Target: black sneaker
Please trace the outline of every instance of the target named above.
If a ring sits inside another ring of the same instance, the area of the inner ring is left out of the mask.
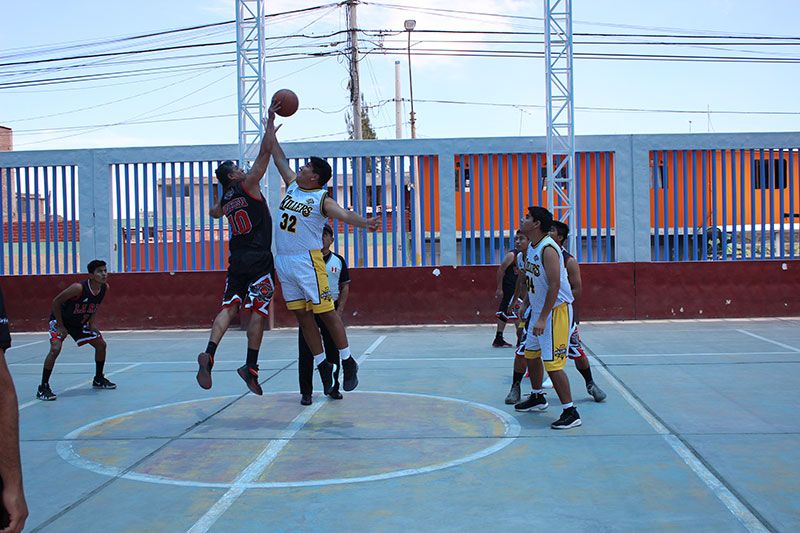
[[[338,389],[339,388],[335,388],[329,393],[328,397],[335,400],[339,400],[343,399],[343,395],[342,394]]]
[[[605,392],[597,386],[595,382],[591,381],[586,386],[587,393],[592,396],[595,402],[601,402],[606,399],[607,396]]]
[[[512,347],[513,345],[505,341],[504,338],[500,337],[499,338],[495,338],[495,339],[492,344],[492,347],[499,348]]]
[[[549,406],[544,393],[536,394],[531,393],[527,399],[515,404],[515,411],[532,411],[534,410],[543,411]]]
[[[49,384],[43,384],[38,386],[36,398],[45,401],[53,401],[57,399],[57,397],[52,391]]]
[[[263,391],[258,381],[258,366],[252,367],[248,367],[246,364],[236,370],[237,372],[244,381],[251,392],[257,395],[262,395]]]
[[[358,372],[358,364],[355,360],[352,356],[342,361],[343,375],[344,373],[343,382],[343,389],[348,392],[354,390],[359,383],[357,374]]]
[[[99,377],[94,377],[92,384],[93,388],[98,389],[116,389],[117,385],[111,382],[103,376]]]
[[[327,361],[328,360],[324,360],[317,366],[323,386],[323,391],[325,395],[330,394],[334,384],[333,374],[334,372],[334,365]]]
[[[582,423],[577,410],[574,406],[563,411],[559,419],[551,424],[551,428],[557,430],[574,428],[575,427],[581,426]]]
[[[301,405],[307,406],[312,404],[313,403],[311,394],[304,394],[302,395],[301,396],[301,402],[300,400]]]
[[[197,358],[199,366],[199,369],[197,373],[197,381],[201,388],[208,390],[212,387],[211,371],[213,366],[213,356],[205,352],[199,354]]]

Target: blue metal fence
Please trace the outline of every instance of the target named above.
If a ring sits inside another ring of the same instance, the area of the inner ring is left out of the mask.
[[[0,261],[0,275],[15,275],[61,273],[74,273],[80,271],[78,209],[78,177],[76,165],[57,165],[53,166],[28,166],[0,168]]]

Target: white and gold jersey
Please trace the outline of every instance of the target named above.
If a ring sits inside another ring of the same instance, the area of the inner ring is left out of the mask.
[[[275,223],[275,242],[277,255],[307,255],[310,250],[315,250],[319,251],[322,247],[322,232],[327,219],[323,211],[323,203],[327,195],[326,189],[317,189],[309,190],[301,189],[295,180],[287,187],[285,195],[278,208]]]
[[[548,288],[548,279],[543,264],[543,252],[549,245],[557,252],[559,264],[560,287],[554,308],[564,303],[571,303],[574,299],[569,282],[561,249],[555,241],[549,236],[545,236],[535,246],[531,244],[526,251],[524,267],[532,317],[538,317],[543,307]]]

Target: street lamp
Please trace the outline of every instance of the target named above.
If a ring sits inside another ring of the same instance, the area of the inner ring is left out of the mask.
[[[404,21],[404,27],[408,34],[408,44],[407,48],[408,60],[409,82],[410,92],[410,102],[411,110],[410,114],[411,134],[412,139],[416,138],[416,122],[414,109],[413,92],[410,46],[411,34],[416,25],[416,21],[412,19],[409,19]]]

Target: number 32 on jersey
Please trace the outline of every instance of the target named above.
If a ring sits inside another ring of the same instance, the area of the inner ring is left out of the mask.
[[[293,233],[295,233],[296,229],[297,219],[295,215],[289,215],[286,213],[281,214],[281,221],[279,225],[280,229]]]

